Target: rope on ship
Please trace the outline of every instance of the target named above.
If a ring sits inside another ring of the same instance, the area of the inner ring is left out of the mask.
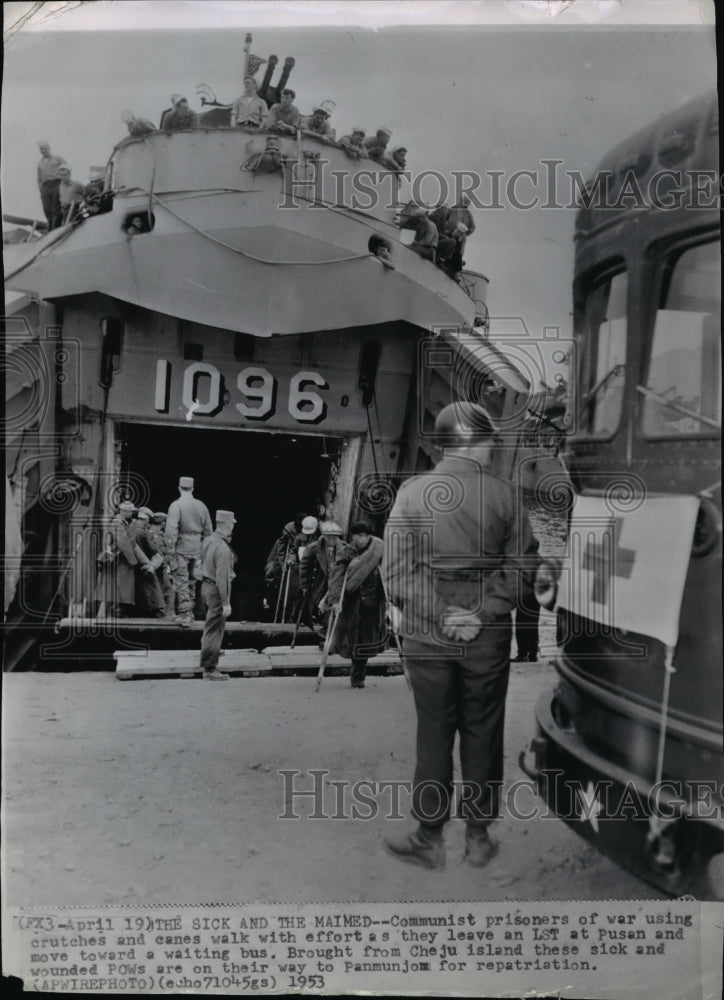
[[[142,188],[137,188],[142,192],[177,219],[185,224],[211,242],[242,256],[263,264],[282,266],[315,266],[366,259],[370,257],[369,251],[344,257],[315,260],[286,261],[263,258],[243,250],[213,236],[174,211],[157,195]]]

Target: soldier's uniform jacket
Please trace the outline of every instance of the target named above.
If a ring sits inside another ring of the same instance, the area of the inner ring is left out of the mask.
[[[284,526],[282,534],[273,545],[266,562],[265,569],[265,579],[269,582],[276,582],[282,575],[285,563],[288,559],[294,565],[297,561],[297,530],[295,524],[292,520]]]
[[[165,535],[168,551],[190,558],[199,558],[202,539],[211,535],[213,529],[209,512],[205,504],[194,497],[190,492],[182,495],[169,506]]]
[[[400,488],[385,531],[385,554],[382,570],[389,598],[403,608],[403,635],[426,645],[437,646],[446,641],[439,632],[447,608],[458,605],[479,615],[484,622],[506,621],[515,607],[520,573],[531,579],[537,565],[537,544],[529,525],[527,515],[513,485],[482,469],[475,460],[461,456],[446,456],[431,472],[412,478]]]
[[[318,600],[322,596],[326,587],[332,565],[342,544],[341,539],[336,536],[321,537],[306,546],[300,561],[300,584],[303,590],[310,590],[315,594],[319,590]]]
[[[233,551],[225,539],[219,533],[215,532],[204,540],[201,547],[201,573],[203,579],[214,582],[219,590],[219,594],[223,604],[230,604],[231,583],[235,576],[233,569],[235,558]]]
[[[130,523],[128,531],[128,535],[135,544],[136,548],[136,554],[139,563],[150,563],[155,570],[158,566],[153,560],[159,551],[159,547],[152,533],[150,526],[144,526],[137,520]]]
[[[152,551],[151,560],[151,564],[156,572],[165,564],[168,551],[163,528],[159,525],[151,524],[146,530],[147,536],[149,540],[149,547]]]

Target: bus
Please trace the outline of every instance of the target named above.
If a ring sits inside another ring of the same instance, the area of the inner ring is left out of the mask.
[[[542,696],[536,708],[536,737],[520,762],[554,812],[591,843],[666,893],[721,898],[724,853],[722,719],[720,410],[720,242],[717,96],[712,94],[686,104],[621,143],[605,158],[583,194],[576,219],[574,292],[575,354],[572,370],[565,459],[578,497],[569,516],[567,553],[561,564],[543,564],[537,582],[539,601],[556,612],[557,685]]]

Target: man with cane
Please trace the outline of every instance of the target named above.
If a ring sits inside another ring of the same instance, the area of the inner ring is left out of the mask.
[[[367,660],[384,649],[387,641],[386,608],[385,594],[379,571],[383,553],[383,541],[373,535],[371,527],[363,520],[351,524],[349,542],[339,550],[329,575],[329,589],[326,601],[332,609],[325,652],[320,670],[320,680],[327,654],[333,652],[352,660],[350,687],[361,690],[365,685]]]
[[[408,480],[399,491],[385,531],[385,556],[382,570],[389,597],[402,607],[405,656],[417,711],[417,758],[411,811],[419,826],[411,835],[385,837],[385,849],[400,860],[432,869],[445,867],[443,828],[451,815],[454,737],[459,734],[462,777],[459,812],[466,822],[465,862],[482,869],[498,850],[487,828],[497,815],[503,774],[503,730],[511,644],[511,612],[516,604],[519,576],[535,574],[538,550],[523,507],[517,502],[514,486],[489,472],[496,431],[483,406],[461,401],[444,407],[436,417],[434,435],[444,455],[432,471]]]

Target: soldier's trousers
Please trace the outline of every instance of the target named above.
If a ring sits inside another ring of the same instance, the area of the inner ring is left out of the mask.
[[[196,581],[193,574],[196,558],[186,556],[176,553],[173,558],[172,563],[173,568],[172,575],[173,584],[177,599],[177,608],[179,616],[187,613],[193,615],[196,595]]]
[[[508,685],[511,630],[508,624],[483,629],[481,636],[466,648],[467,656],[452,658],[442,650],[432,657],[430,647],[422,647],[409,640],[405,642],[406,659],[417,712],[417,761],[414,779],[412,813],[419,822],[431,826],[442,826],[450,817],[453,794],[453,751],[455,736],[459,733],[462,783],[455,791],[459,815],[471,826],[485,828],[498,814],[503,771],[503,742],[506,692]]]
[[[522,589],[518,596],[518,602],[515,621],[515,632],[519,655],[529,656],[532,660],[538,657],[538,634],[540,606],[532,590]]]
[[[218,587],[204,579],[202,586],[202,593],[207,609],[201,643],[201,666],[205,673],[212,671],[217,668],[225,627],[225,619],[223,615],[223,604]]]

